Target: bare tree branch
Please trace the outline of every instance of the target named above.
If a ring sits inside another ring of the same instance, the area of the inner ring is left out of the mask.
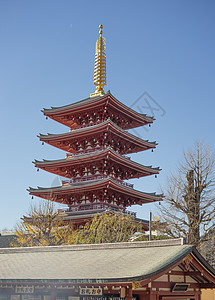
[[[166,234],[172,237],[185,237],[189,243],[198,246],[207,239],[207,235],[214,229],[215,221],[215,191],[214,187],[215,183],[215,156],[208,146],[205,145],[201,142],[197,142],[194,148],[184,153],[184,159],[180,164],[175,174],[171,174],[168,179],[168,185],[166,189],[163,193],[165,196],[162,206],[158,206],[160,218],[159,222],[156,222],[155,226],[162,234]]]

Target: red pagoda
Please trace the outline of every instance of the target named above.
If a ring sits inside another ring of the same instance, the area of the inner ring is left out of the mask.
[[[102,37],[102,25],[100,25],[100,35],[97,41],[96,46],[94,77],[94,83],[96,86],[96,91],[90,97],[72,104],[60,107],[54,107],[42,110],[44,115],[70,128],[69,132],[62,134],[55,134],[39,135],[40,141],[66,151],[66,158],[52,161],[48,160],[38,161],[34,162],[36,168],[50,172],[65,178],[60,186],[48,188],[29,188],[30,195],[39,197],[57,202],[68,206],[68,210],[60,210],[65,221],[72,222],[74,226],[80,226],[93,217],[98,213],[109,211],[114,213],[119,212],[134,214],[127,211],[127,207],[137,204],[141,205],[143,204],[161,200],[161,196],[154,193],[145,193],[134,189],[132,184],[126,182],[125,180],[158,174],[160,169],[142,165],[133,161],[126,155],[128,154],[155,148],[157,144],[139,138],[127,132],[126,130],[153,123],[154,119],[145,115],[138,113],[120,102],[109,92],[105,93],[103,87],[106,83],[106,56],[105,51],[106,45],[104,37]],[[148,227],[148,222],[142,220],[146,230]]]

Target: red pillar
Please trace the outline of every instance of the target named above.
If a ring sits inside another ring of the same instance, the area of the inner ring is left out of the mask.
[[[148,299],[153,300],[157,300],[158,299],[157,295],[158,296],[157,294],[150,294],[150,298]]]
[[[126,295],[125,300],[132,300],[132,287],[130,287],[126,289]]]
[[[56,300],[56,292],[54,288],[53,287],[50,294],[51,298],[50,296],[51,300]]]
[[[197,300],[201,300],[201,294],[199,292],[196,296],[195,294],[195,299]]]

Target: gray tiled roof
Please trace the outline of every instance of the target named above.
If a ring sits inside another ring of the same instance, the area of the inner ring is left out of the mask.
[[[61,280],[65,279],[70,280],[84,280],[95,279],[105,281],[120,280],[126,281],[132,278],[134,280],[140,278],[145,278],[166,268],[184,257],[192,250],[192,246],[188,245],[181,245],[181,239],[169,240],[145,242],[120,243],[112,244],[82,245],[49,247],[21,248],[16,248],[0,249],[0,280],[9,279],[13,280],[17,279],[40,280],[52,279],[57,280]]]

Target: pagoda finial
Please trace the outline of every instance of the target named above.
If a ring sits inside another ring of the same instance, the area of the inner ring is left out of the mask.
[[[95,63],[94,70],[94,84],[96,87],[96,91],[89,96],[92,97],[100,95],[104,95],[105,93],[103,89],[103,86],[106,85],[106,56],[105,52],[106,48],[106,41],[104,37],[102,37],[103,30],[102,32],[103,25],[99,25],[100,30],[99,31],[100,36],[99,37],[96,43]]]

